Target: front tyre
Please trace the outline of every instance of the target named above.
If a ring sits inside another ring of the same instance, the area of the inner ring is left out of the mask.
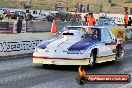
[[[115,56],[116,62],[121,56],[122,50],[121,46],[117,46],[116,49],[116,58]]]
[[[42,64],[42,67],[46,67],[50,65],[48,64]]]
[[[96,58],[96,54],[93,52],[91,52],[90,57],[91,57],[89,61],[89,64],[91,67],[95,65]]]

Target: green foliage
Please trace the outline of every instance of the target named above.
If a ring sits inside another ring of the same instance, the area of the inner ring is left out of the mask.
[[[132,1],[132,0],[123,0],[124,3],[131,3]]]
[[[112,3],[112,0],[108,0],[108,3]]]

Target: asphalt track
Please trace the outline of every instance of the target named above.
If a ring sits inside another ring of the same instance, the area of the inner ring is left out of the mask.
[[[78,74],[78,66],[57,66],[51,65],[53,66],[47,66],[43,67],[42,65],[37,65],[32,63],[32,57],[30,56],[25,56],[23,57],[15,57],[13,58],[9,57],[5,57],[8,59],[4,59],[2,57],[0,59],[3,59],[0,62],[0,88],[132,88],[132,82],[128,84],[86,84],[81,86],[76,83],[76,77]],[[128,74],[132,75],[132,44],[126,44],[125,47],[125,56],[117,62],[111,62],[100,64],[98,64],[94,67],[85,66],[84,69],[85,69],[87,74],[124,74]]]

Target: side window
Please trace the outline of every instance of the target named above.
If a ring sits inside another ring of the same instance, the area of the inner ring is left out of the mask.
[[[102,29],[101,34],[101,42],[106,43],[111,43],[112,41],[111,35],[110,34],[108,30],[109,29]]]

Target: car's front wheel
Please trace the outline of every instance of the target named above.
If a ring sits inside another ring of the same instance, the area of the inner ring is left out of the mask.
[[[91,52],[90,57],[91,57],[89,61],[89,65],[92,66],[96,65],[95,64],[96,58],[96,54],[93,52]]]
[[[48,64],[42,64],[42,67],[46,67],[50,65]]]
[[[117,46],[116,49],[116,58],[115,56],[116,61],[121,57],[121,53],[122,51],[121,46]]]

